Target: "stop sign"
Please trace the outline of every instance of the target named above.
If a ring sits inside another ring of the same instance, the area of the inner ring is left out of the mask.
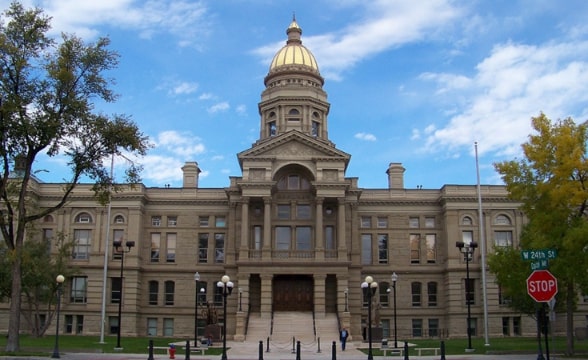
[[[557,279],[547,270],[535,270],[527,279],[527,292],[535,301],[540,302],[549,302],[557,294],[558,290],[557,283]]]

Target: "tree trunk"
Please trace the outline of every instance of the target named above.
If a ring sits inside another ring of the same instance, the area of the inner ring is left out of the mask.
[[[574,315],[574,299],[577,295],[574,289],[573,284],[568,284],[567,288],[566,301],[566,319],[567,317],[566,326],[566,333],[567,337],[566,346],[566,355],[571,357],[574,353],[574,325],[573,321]]]
[[[12,280],[11,295],[10,310],[8,332],[8,337],[5,350],[8,352],[15,352],[20,351],[20,341],[19,337],[20,333],[20,321],[22,297],[21,299],[22,282],[21,275],[22,271],[21,266],[21,247],[17,246],[15,250],[18,254],[15,257],[12,269]]]

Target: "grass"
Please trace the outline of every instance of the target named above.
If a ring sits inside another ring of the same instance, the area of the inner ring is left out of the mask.
[[[134,337],[127,337],[121,338],[121,344],[122,350],[115,350],[117,340],[115,336],[107,336],[101,344],[98,336],[84,336],[60,335],[59,340],[59,352],[115,353],[148,354],[149,340],[153,340],[153,345],[159,347],[167,347],[169,343],[184,343],[186,339]],[[507,337],[490,339],[490,346],[485,346],[483,338],[472,338],[472,348],[475,349],[474,354],[528,353],[537,353],[537,339],[533,337]],[[32,356],[47,355],[53,352],[55,338],[51,334],[40,338],[36,338],[26,335],[20,336],[21,351],[16,354],[3,352],[6,345],[6,336],[0,336],[0,356],[5,355]],[[467,347],[467,339],[449,339],[444,342],[447,355],[453,355],[464,354]],[[566,343],[566,337],[549,338],[550,353],[562,354],[565,349]],[[440,340],[410,340],[409,342],[416,345],[410,347],[440,347]],[[584,355],[588,354],[588,341],[579,341],[575,340],[575,352]],[[223,352],[221,347],[211,347],[206,351],[206,355],[219,355]],[[383,355],[379,349],[380,343],[373,343],[372,355],[377,356]],[[184,355],[185,351],[182,346],[176,346],[176,355]],[[405,342],[399,339],[398,346],[403,347]],[[389,339],[388,346],[393,348],[394,342]],[[361,350],[367,353],[367,344]],[[545,353],[544,339],[541,345]],[[409,355],[416,355],[414,349]],[[155,353],[159,353],[163,350],[156,350]]]

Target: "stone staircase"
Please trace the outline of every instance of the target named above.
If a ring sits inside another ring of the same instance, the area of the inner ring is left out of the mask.
[[[271,336],[271,340],[277,342],[286,342],[291,341],[294,337],[297,341],[299,340],[305,343],[313,342],[315,339],[312,312],[274,312],[273,328],[273,332]]]
[[[257,342],[261,341],[265,342],[270,335],[271,323],[271,318],[263,318],[258,314],[253,314],[249,317],[249,321],[248,328],[246,338],[247,341],[252,341]]]
[[[317,317],[315,320],[317,331],[317,337],[321,339],[321,343],[325,346],[328,344],[332,344],[332,340],[333,341],[339,342],[339,327],[338,320],[336,314],[332,313],[328,313],[322,318]]]

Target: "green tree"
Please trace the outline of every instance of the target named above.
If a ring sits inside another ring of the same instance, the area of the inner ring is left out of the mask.
[[[104,167],[104,159],[125,152],[144,155],[148,148],[148,140],[128,117],[120,115],[109,116],[97,113],[94,108],[94,100],[112,102],[117,98],[110,88],[113,80],[105,77],[103,73],[117,66],[119,56],[108,48],[110,40],[103,37],[88,45],[75,35],[63,34],[57,42],[46,35],[50,27],[50,20],[40,8],[26,9],[15,0],[3,14],[0,24],[0,149],[2,176],[0,180],[0,230],[7,247],[7,255],[14,259],[11,270],[10,313],[6,351],[14,352],[20,349],[19,335],[20,331],[23,257],[24,240],[28,225],[64,206],[75,187],[84,179],[95,183],[94,189],[99,200],[106,200],[112,184],[108,169]],[[63,195],[49,207],[40,208],[31,203],[30,183],[34,176],[33,163],[42,152],[51,157],[64,156],[71,171],[70,177],[63,180]],[[139,167],[132,165],[127,170],[126,183],[138,183]]]
[[[571,355],[574,351],[574,331],[573,318],[578,292],[585,292],[588,288],[588,278],[585,273],[588,268],[588,226],[586,208],[588,197],[588,162],[586,158],[587,131],[586,123],[576,124],[571,117],[553,122],[542,113],[532,119],[532,126],[536,134],[530,135],[528,141],[522,145],[524,159],[495,163],[495,169],[501,174],[511,198],[521,202],[522,208],[528,219],[521,237],[521,247],[525,249],[555,248],[558,252],[558,258],[550,261],[549,269],[557,277],[559,292],[557,297],[559,305],[564,304],[567,323],[567,341],[566,352]]]

